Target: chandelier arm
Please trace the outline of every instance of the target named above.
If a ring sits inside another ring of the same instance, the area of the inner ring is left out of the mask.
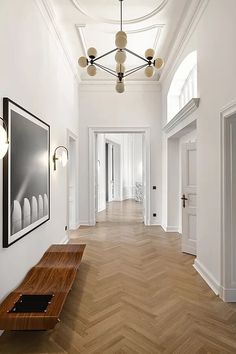
[[[144,61],[149,64],[149,61],[146,59],[137,54],[126,48],[124,48],[124,50],[133,55]]]
[[[118,74],[117,76],[113,71],[112,73],[111,69],[105,67],[97,63],[94,63],[94,65],[98,67],[104,71],[105,71],[110,74],[116,77],[117,78],[118,78]]]
[[[94,59],[93,58],[93,63],[98,60],[114,52],[118,50],[117,48],[116,48],[112,50]]]
[[[125,74],[127,74],[133,71],[134,70],[138,69],[139,67],[141,69],[147,66],[147,64],[144,64],[139,66],[126,71],[125,70]]]
[[[126,77],[142,69],[148,65],[145,64],[141,66],[133,69],[132,71],[125,75],[123,76]]]

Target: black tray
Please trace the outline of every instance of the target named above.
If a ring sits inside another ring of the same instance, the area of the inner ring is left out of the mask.
[[[10,313],[19,313],[42,312],[46,312],[47,308],[51,301],[54,295],[50,294],[45,294],[47,295],[21,295],[17,302],[16,302],[14,306],[9,312]]]

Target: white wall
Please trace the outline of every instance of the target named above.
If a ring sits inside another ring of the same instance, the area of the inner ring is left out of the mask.
[[[221,109],[236,98],[236,68],[235,64],[236,60],[236,48],[235,43],[236,23],[235,18],[236,8],[236,4],[235,0],[229,0],[225,1],[217,0],[210,0],[207,7],[196,26],[192,35],[180,53],[177,61],[163,83],[163,124],[166,120],[166,98],[169,86],[174,73],[178,66],[187,55],[194,50],[197,50],[198,58],[198,88],[201,101],[196,114],[198,115],[197,134],[198,151],[197,166],[198,175],[197,224],[197,259],[210,283],[214,283],[219,284],[221,276],[220,271],[221,264],[220,255],[221,239],[220,206],[221,201],[220,196],[220,119],[219,114]]]
[[[161,98],[159,86],[151,84],[143,85],[139,83],[127,86],[127,91],[123,94],[119,94],[115,92],[115,83],[110,84],[87,84],[81,85],[80,98],[80,124],[79,128],[80,132],[80,151],[81,155],[80,162],[80,207],[80,224],[87,224],[89,221],[89,201],[88,181],[89,177],[88,158],[88,127],[151,127],[151,185],[157,185],[157,190],[151,190],[151,214],[157,212],[157,218],[152,219],[151,222],[156,223],[161,223]]]
[[[29,0],[20,1],[10,0],[1,0],[0,9],[0,45],[1,49],[0,62],[0,95],[2,104],[2,97],[7,96],[46,122],[51,125],[51,157],[56,146],[67,143],[67,128],[78,135],[78,95],[77,84],[60,48],[49,30],[43,17],[35,1]],[[22,280],[28,270],[39,260],[46,249],[53,243],[60,243],[65,236],[65,229],[67,214],[66,205],[67,201],[66,180],[66,169],[58,168],[57,172],[51,171],[51,220],[38,228],[7,249],[0,248],[0,300]],[[0,168],[0,185],[2,185],[2,162]],[[0,230],[2,229],[2,211],[0,216]],[[1,206],[2,210],[2,189],[0,193]],[[2,117],[2,105],[0,106],[0,114]],[[0,231],[0,240],[3,233]]]

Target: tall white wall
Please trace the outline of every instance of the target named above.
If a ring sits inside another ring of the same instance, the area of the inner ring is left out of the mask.
[[[161,96],[159,86],[151,84],[149,85],[143,85],[139,83],[127,86],[127,91],[123,94],[116,93],[115,88],[115,83],[102,85],[96,84],[87,84],[81,85],[80,98],[80,120],[79,129],[80,131],[79,148],[81,156],[80,161],[80,174],[79,178],[80,186],[80,223],[85,224],[89,222],[89,192],[88,143],[88,127],[151,127],[151,185],[157,185],[157,190],[151,190],[151,213],[156,212],[157,218],[152,219],[151,222],[161,223]]]
[[[0,113],[2,117],[2,97],[7,96],[49,124],[51,128],[51,157],[56,146],[67,144],[67,128],[78,135],[78,85],[64,56],[52,33],[49,29],[35,1],[29,0],[20,1],[10,0],[1,0],[0,9],[0,45],[1,49],[0,64]],[[67,208],[66,169],[59,168],[55,173],[51,168],[51,220],[35,230],[7,249],[3,249],[0,244],[0,299],[13,289],[23,278],[28,270],[39,260],[46,249],[53,243],[60,243],[65,236],[65,226],[67,222]],[[0,216],[0,237],[2,241],[2,188],[0,194],[1,209]],[[2,161],[0,167],[0,186],[2,186]]]
[[[221,263],[220,256],[221,240],[220,207],[221,203],[220,182],[220,110],[231,102],[236,99],[236,68],[235,64],[236,60],[236,48],[234,39],[236,31],[236,23],[235,18],[236,8],[236,4],[235,0],[229,0],[225,1],[217,0],[210,0],[207,6],[188,41],[184,46],[177,60],[163,82],[163,124],[166,120],[166,102],[168,89],[175,71],[184,58],[193,50],[197,50],[198,60],[198,88],[200,99],[200,105],[196,113],[198,117],[197,130],[197,141],[198,147],[197,170],[198,195],[197,204],[197,259],[210,283],[220,284],[221,276],[220,271]],[[164,173],[166,168],[164,163]]]

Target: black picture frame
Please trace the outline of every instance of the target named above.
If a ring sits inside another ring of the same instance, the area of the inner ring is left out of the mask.
[[[42,120],[25,109],[7,97],[3,97],[3,117],[7,124],[9,144],[9,149],[3,160],[3,248],[7,248],[43,224],[50,220],[50,126]]]

